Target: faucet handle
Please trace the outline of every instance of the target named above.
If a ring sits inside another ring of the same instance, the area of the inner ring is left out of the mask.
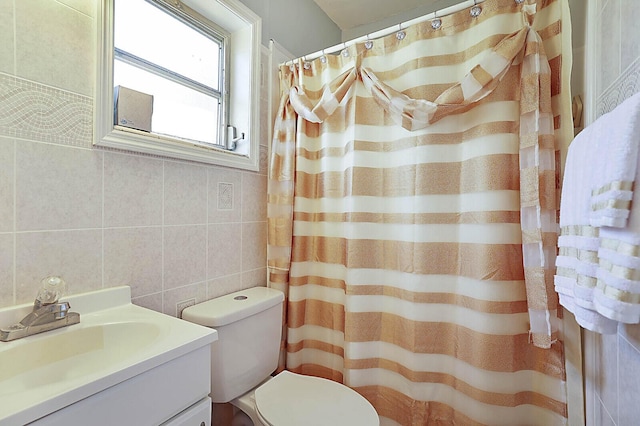
[[[40,281],[42,286],[38,293],[33,307],[39,308],[40,306],[52,304],[56,303],[58,300],[64,293],[66,289],[66,283],[61,277],[53,276],[49,276]]]

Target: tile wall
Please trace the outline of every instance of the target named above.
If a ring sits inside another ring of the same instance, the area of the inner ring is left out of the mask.
[[[266,284],[266,225],[267,87],[262,88],[261,168],[258,173],[109,150],[92,148],[95,37],[94,33],[96,0],[0,0],[0,181],[0,307],[33,301],[42,278],[48,275],[60,275],[67,281],[70,294],[120,285],[131,285],[134,303],[173,315],[178,302],[189,300],[199,302],[228,292]]]
[[[640,325],[619,325],[617,334],[603,335],[585,331],[584,338],[587,425],[598,426],[628,426],[640,424]],[[638,24],[640,17],[640,3],[636,0],[589,0],[597,3],[595,87],[588,88],[596,91],[597,100],[596,105],[597,117],[611,110],[622,101],[640,90],[640,28]]]

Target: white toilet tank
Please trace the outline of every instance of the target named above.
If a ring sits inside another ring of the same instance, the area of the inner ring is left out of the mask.
[[[264,380],[277,368],[282,330],[282,315],[284,296],[280,291],[264,287],[256,287],[223,296],[186,308],[182,313],[182,319],[216,329],[218,333],[218,340],[212,346],[211,385],[211,397],[214,402],[221,403],[228,402],[252,389]]]

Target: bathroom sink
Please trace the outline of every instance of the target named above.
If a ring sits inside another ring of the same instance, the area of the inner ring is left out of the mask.
[[[71,303],[71,310],[81,314],[80,323],[63,328],[27,337],[10,342],[0,342],[0,424],[26,424],[112,386],[217,340],[217,333],[213,330],[131,304],[129,287],[118,287],[66,298]],[[12,324],[18,320],[30,309],[30,305],[0,309],[0,326]]]
[[[10,394],[27,391],[44,386],[53,386],[58,383],[93,374],[98,370],[105,369],[122,362],[150,344],[160,336],[160,328],[152,323],[128,322],[120,322],[72,329],[65,333],[60,333],[53,335],[43,335],[38,338],[27,341],[23,344],[0,352],[0,365],[11,367],[0,369],[0,397]]]

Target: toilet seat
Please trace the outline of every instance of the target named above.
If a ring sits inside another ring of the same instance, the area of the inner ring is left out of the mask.
[[[257,413],[266,424],[273,426],[311,426],[315,425],[322,426],[330,425],[335,426],[379,426],[379,418],[373,406],[362,396],[348,387],[330,380],[283,371],[259,387],[255,391],[255,400]]]

